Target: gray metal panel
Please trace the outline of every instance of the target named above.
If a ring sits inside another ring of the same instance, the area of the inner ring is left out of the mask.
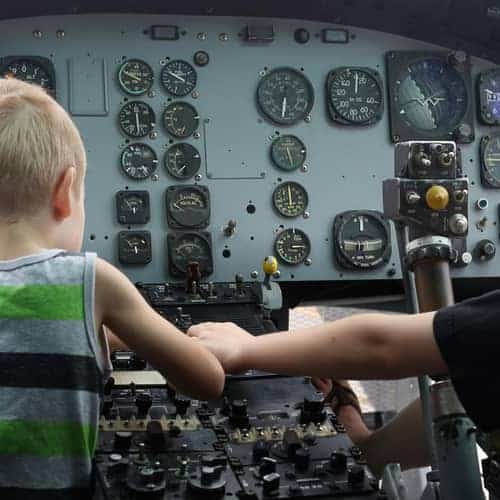
[[[281,266],[282,280],[304,280],[383,279],[392,266],[396,269],[395,280],[400,277],[396,246],[393,244],[393,258],[387,267],[365,273],[338,269],[333,260],[331,229],[335,214],[350,209],[382,209],[382,180],[393,175],[393,146],[390,142],[387,105],[381,122],[373,126],[359,129],[332,124],[327,117],[324,87],[328,70],[343,65],[367,66],[379,70],[385,82],[384,53],[392,49],[431,49],[436,47],[409,39],[355,28],[350,31],[356,37],[347,44],[323,44],[316,35],[328,24],[290,20],[273,20],[277,39],[267,46],[246,45],[238,35],[250,19],[223,17],[191,17],[132,15],[80,15],[2,21],[0,33],[1,55],[30,54],[50,57],[55,63],[58,83],[58,99],[65,107],[69,105],[68,60],[74,61],[77,80],[84,81],[90,60],[104,60],[108,68],[109,112],[107,116],[75,116],[87,146],[89,165],[87,179],[87,225],[84,247],[117,264],[116,235],[125,228],[117,223],[114,202],[115,193],[122,189],[147,189],[151,194],[152,220],[141,229],[151,230],[153,238],[153,262],[147,266],[122,268],[133,280],[152,281],[169,279],[166,266],[166,235],[168,231],[165,214],[164,193],[167,186],[179,183],[167,175],[163,167],[159,166],[159,181],[131,181],[120,172],[118,157],[126,142],[118,127],[118,113],[126,96],[117,87],[116,72],[123,58],[138,57],[148,62],[155,70],[154,97],[144,97],[159,116],[170,98],[159,85],[160,62],[167,57],[191,61],[195,50],[207,50],[211,59],[208,66],[197,69],[199,98],[184,98],[196,106],[205,124],[205,133],[198,139],[189,139],[202,153],[206,147],[206,162],[203,156],[200,183],[210,188],[212,201],[211,233],[214,246],[215,272],[210,279],[229,282],[238,271],[248,280],[253,269],[259,270],[263,257],[273,252],[274,239],[281,226],[305,229],[313,242],[311,266]],[[276,127],[261,118],[255,104],[255,91],[261,72],[279,66],[302,68],[313,84],[316,96],[311,122],[288,127]],[[466,172],[473,183],[470,190],[471,214],[470,248],[483,237],[498,241],[496,207],[500,199],[500,191],[482,189],[479,176],[478,143],[462,146]],[[271,139],[277,130],[298,135],[308,148],[308,172],[285,173],[277,170],[268,159]],[[277,215],[271,206],[271,194],[281,179],[299,181],[309,192],[311,218],[290,222]],[[152,41],[143,31],[153,24],[177,24],[185,33],[178,42]],[[500,275],[499,257],[488,263],[474,262],[466,268],[454,270],[453,276],[475,277]],[[155,148],[161,163],[170,138],[160,124],[157,139],[143,141]],[[299,45],[293,41],[293,31],[305,26],[312,34],[309,44]],[[237,220],[236,234],[228,239],[222,234],[222,227],[231,218]],[[490,207],[481,213],[471,205],[481,196],[489,199]],[[473,69],[474,75],[493,64],[475,59]],[[482,233],[475,225],[483,215],[489,219]],[[476,124],[477,138],[491,129]],[[246,208],[251,201],[256,207],[255,214],[248,214]],[[227,247],[232,253],[225,259],[221,253]],[[33,36],[34,29],[42,32],[40,39]],[[77,62],[83,60],[88,62],[79,70]],[[62,29],[65,36],[56,35]]]

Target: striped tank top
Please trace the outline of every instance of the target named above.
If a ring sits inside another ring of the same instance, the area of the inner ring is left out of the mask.
[[[89,498],[91,489],[92,459],[96,446],[99,411],[99,400],[104,378],[109,372],[107,345],[101,343],[96,335],[94,321],[95,254],[71,254],[58,250],[48,250],[39,254],[8,261],[0,261],[0,499],[52,500]]]

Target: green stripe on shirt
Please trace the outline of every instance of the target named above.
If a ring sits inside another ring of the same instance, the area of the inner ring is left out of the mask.
[[[0,286],[0,319],[68,320],[83,320],[84,316],[83,305],[83,285],[22,285],[20,286]]]
[[[65,456],[70,457],[92,457],[96,446],[97,430],[95,426],[81,424],[73,422],[61,422],[41,421],[37,422],[20,420],[0,420],[0,455],[27,455],[45,457]]]

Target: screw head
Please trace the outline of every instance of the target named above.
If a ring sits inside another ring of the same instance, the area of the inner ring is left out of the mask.
[[[193,136],[195,139],[199,139],[201,136],[202,135],[198,132],[195,132],[193,135]]]
[[[253,279],[257,279],[258,277],[258,271],[256,270],[252,270],[250,274],[251,278]]]
[[[154,98],[156,96],[156,92],[154,90],[150,90],[147,95],[148,95],[149,98]]]
[[[307,219],[310,217],[310,213],[311,212],[305,211],[303,215],[304,220],[305,219]]]
[[[200,174],[196,174],[194,178],[197,182],[201,180],[202,179],[202,175]]]
[[[201,41],[202,41],[206,40],[207,36],[208,35],[204,32],[199,32],[197,35],[197,39]]]
[[[57,38],[60,39],[64,38],[65,36],[65,31],[63,30],[57,30],[56,35]]]
[[[310,266],[312,263],[312,259],[310,258],[306,258],[304,262],[304,263],[306,266]]]
[[[154,131],[152,131],[151,133],[150,131],[149,138],[153,140],[157,138],[158,136],[158,132]]]
[[[43,34],[42,31],[38,30],[34,30],[33,33],[33,37],[36,38],[42,38]]]
[[[308,172],[309,168],[307,164],[303,164],[300,168],[301,171],[304,172]]]
[[[159,175],[157,174],[153,174],[151,177],[152,181],[159,181]]]
[[[305,117],[304,120],[306,123],[310,123],[312,119],[310,115],[309,115]]]
[[[219,36],[219,40],[224,42],[229,40],[230,37],[229,36],[227,33],[221,33]]]
[[[198,91],[194,90],[191,94],[191,96],[193,99],[197,99],[199,96],[200,95]]]

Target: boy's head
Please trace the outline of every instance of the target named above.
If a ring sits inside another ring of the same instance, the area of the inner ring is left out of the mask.
[[[12,78],[0,79],[0,222],[12,223],[44,216],[54,223],[54,232],[59,246],[77,251],[81,245],[84,218],[83,207],[83,182],[86,166],[85,150],[78,130],[64,109],[41,88]]]

